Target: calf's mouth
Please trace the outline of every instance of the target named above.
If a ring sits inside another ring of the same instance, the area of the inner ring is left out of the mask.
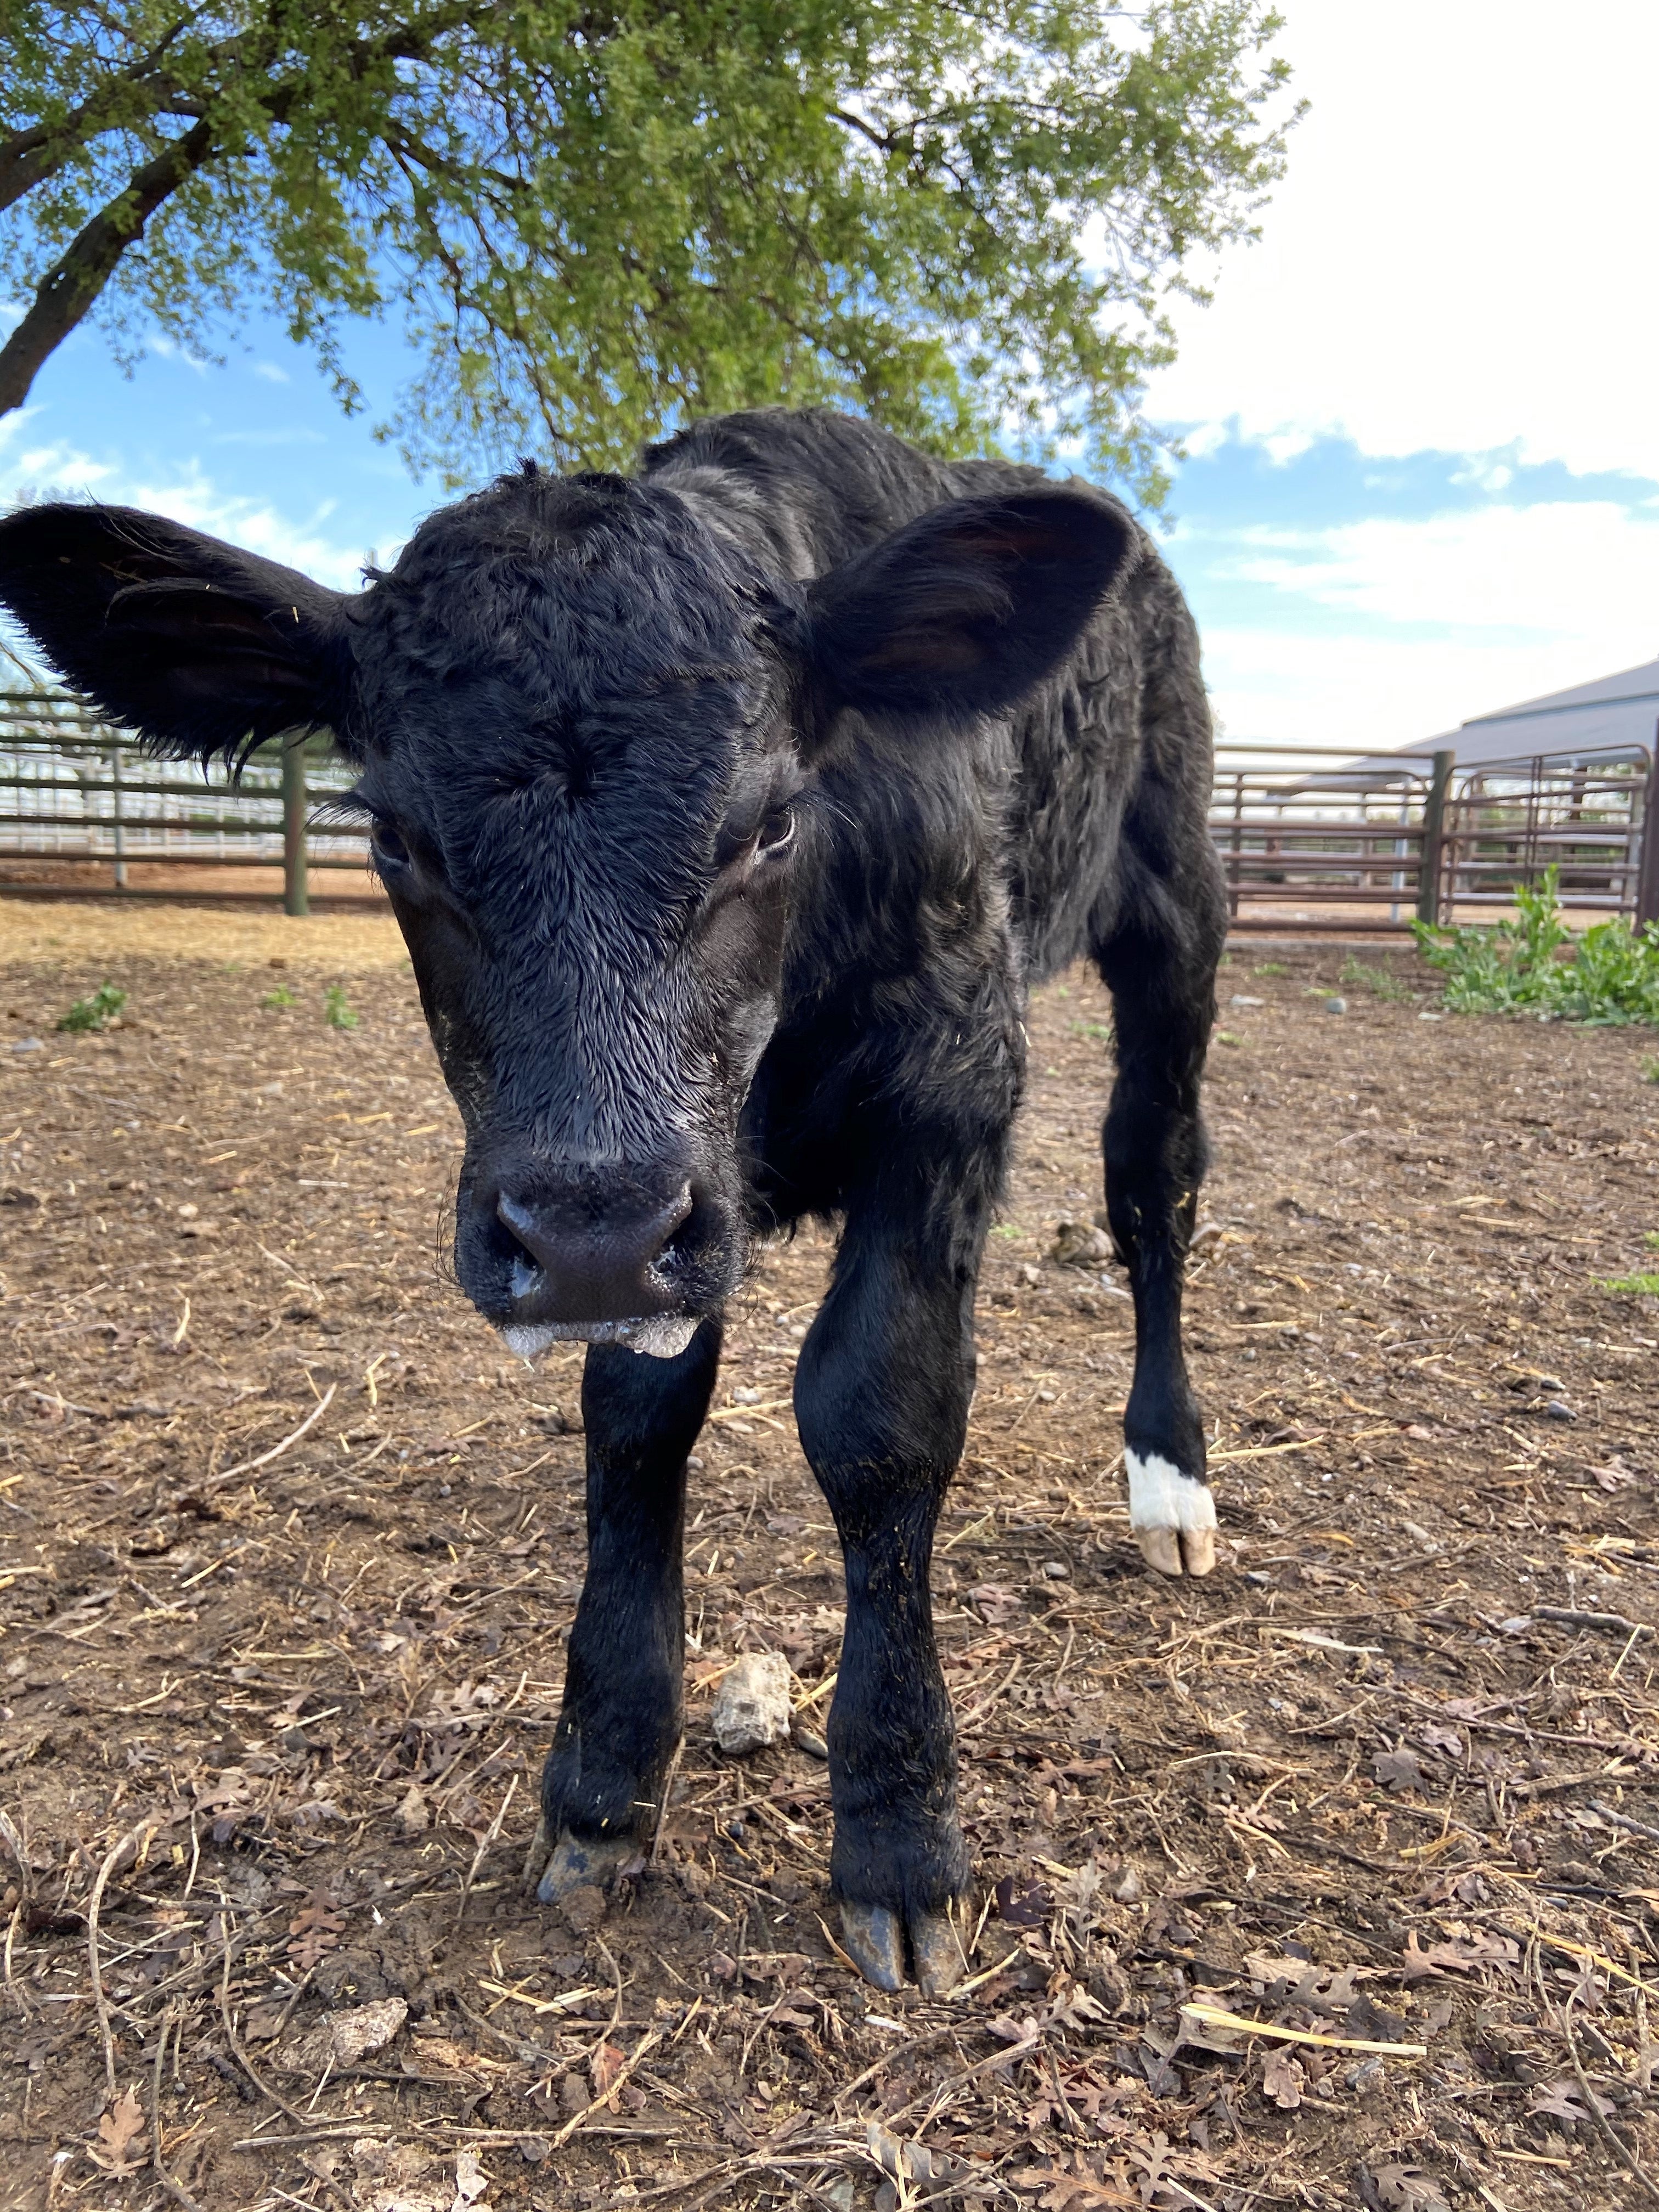
[[[661,1314],[626,1319],[586,1322],[509,1322],[501,1325],[501,1338],[512,1352],[530,1364],[554,1343],[569,1341],[621,1345],[635,1352],[662,1358],[676,1358],[687,1348],[702,1317],[696,1315]]]

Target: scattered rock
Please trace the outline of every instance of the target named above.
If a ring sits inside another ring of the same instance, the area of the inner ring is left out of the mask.
[[[744,1655],[726,1672],[717,1692],[712,1715],[713,1735],[722,1751],[738,1756],[786,1741],[791,1730],[790,1671],[787,1660],[778,1652]]]
[[[568,1925],[578,1936],[588,1936],[598,1928],[605,1915],[606,1901],[604,1891],[596,1885],[581,1885],[569,1891],[560,1901],[560,1909]]]
[[[391,1997],[329,2016],[310,2031],[281,2047],[275,2055],[276,2064],[286,2072],[316,2073],[355,2066],[390,2043],[402,2029],[409,2016],[409,2006],[401,1997]]]
[[[1548,1401],[1544,1409],[1547,1418],[1558,1421],[1569,1423],[1576,1421],[1578,1418],[1575,1411],[1564,1401],[1558,1398]]]
[[[1093,1272],[1111,1259],[1111,1243],[1105,1231],[1091,1223],[1063,1218],[1057,1224],[1055,1238],[1048,1256],[1054,1264],[1077,1267]]]
[[[408,2018],[409,2007],[402,1998],[392,1997],[335,2016],[329,2024],[337,2065],[356,2065],[365,2057],[383,2048],[398,2033]]]
[[[1348,1010],[1348,1003],[1345,997],[1339,995],[1333,995],[1325,999],[1322,1002],[1323,1010],[1329,1013],[1339,1015],[1345,1015]]]

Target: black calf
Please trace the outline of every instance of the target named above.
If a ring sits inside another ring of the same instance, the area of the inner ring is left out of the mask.
[[[681,1724],[684,1465],[715,1385],[721,1315],[753,1240],[811,1213],[842,1224],[832,1285],[803,1348],[795,1385],[799,1434],[844,1546],[848,1621],[829,1733],[836,1823],[830,1868],[848,1946],[872,1981],[947,1987],[961,1972],[952,1911],[970,1876],[956,1811],[952,1722],[933,1637],[928,1577],[936,1516],[966,1436],[975,1282],[1020,1092],[1026,991],[1086,951],[1114,993],[1119,1069],[1103,1133],[1109,1217],[1134,1295],[1139,1351],[1124,1433],[1133,1528],[1155,1568],[1203,1574],[1215,1558],[1201,1426],[1180,1352],[1181,1279],[1205,1157],[1197,1103],[1225,909],[1206,828],[1211,733],[1190,617],[1148,539],[1105,495],[998,462],[942,465],[854,420],[774,411],[705,423],[650,453],[640,478],[550,477],[532,466],[425,522],[392,569],[349,598],[152,515],[49,504],[0,523],[0,594],[71,681],[163,750],[207,758],[305,722],[326,722],[361,771],[356,793],[465,1127],[456,1267],[474,1304],[528,1358],[556,1339],[586,1338],[589,1560],[531,1870],[544,1899],[607,1874],[652,1833]]]

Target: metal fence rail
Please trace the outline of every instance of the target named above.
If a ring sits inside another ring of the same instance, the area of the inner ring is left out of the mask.
[[[1561,904],[1655,917],[1651,899],[1643,900],[1643,862],[1655,809],[1650,755],[1634,748],[1578,757],[1541,756],[1469,769],[1446,808],[1440,899],[1448,908],[1506,905],[1519,885],[1534,884],[1549,866],[1557,869]]]
[[[1659,921],[1659,790],[1650,751],[1638,748],[1459,767],[1451,751],[1361,760],[1335,748],[1278,748],[1224,743],[1218,747],[1210,823],[1223,863],[1235,927],[1407,929],[1413,918],[1442,923],[1513,903],[1517,889],[1536,885],[1554,866],[1564,906]]]
[[[1210,821],[1226,876],[1231,915],[1237,923],[1246,908],[1295,906],[1375,910],[1396,920],[1425,908],[1426,885],[1437,880],[1433,820],[1436,803],[1444,804],[1444,771],[1437,785],[1433,756],[1401,762],[1387,781],[1336,748],[1270,748],[1224,742],[1218,746]]]
[[[1556,866],[1564,904],[1659,921],[1659,784],[1651,752],[1639,748],[1571,757],[1549,756],[1460,769],[1451,752],[1356,760],[1352,749],[1281,747],[1224,742],[1218,746],[1210,823],[1224,873],[1236,928],[1407,930],[1413,916],[1440,922],[1512,904],[1516,891]],[[236,784],[221,766],[206,772],[145,757],[130,735],[101,722],[82,702],[46,687],[18,686],[0,693],[0,866],[9,858],[106,864],[116,888],[130,888],[135,864],[283,869],[288,910],[305,912],[311,870],[364,871],[368,848],[361,831],[317,820],[317,803],[347,787],[352,774],[320,737],[299,746],[269,744],[254,753]]]
[[[322,738],[257,749],[235,783],[221,763],[204,770],[146,757],[130,734],[102,723],[81,702],[56,693],[15,690],[0,694],[0,858],[107,862],[115,888],[128,889],[132,863],[283,869],[289,910],[306,911],[308,873],[316,869],[364,871],[368,844],[362,833],[307,820],[330,793],[347,789],[353,775]]]

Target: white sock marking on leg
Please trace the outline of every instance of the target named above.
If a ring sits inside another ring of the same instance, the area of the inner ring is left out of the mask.
[[[1186,1531],[1216,1528],[1218,1522],[1213,1496],[1206,1483],[1184,1474],[1169,1460],[1153,1452],[1143,1455],[1126,1447],[1124,1457],[1127,1478],[1132,1530],[1162,1528]]]

